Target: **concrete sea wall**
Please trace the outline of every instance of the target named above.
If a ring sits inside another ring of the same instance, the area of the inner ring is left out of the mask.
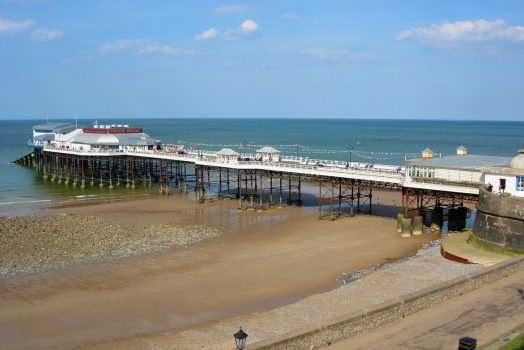
[[[486,249],[507,253],[524,253],[524,198],[516,197],[503,194],[502,195],[496,194],[481,190],[477,207],[477,214],[473,228],[473,232],[470,238],[470,243],[474,244]]]
[[[311,327],[302,329],[292,333],[288,333],[276,338],[266,340],[248,345],[250,350],[293,350],[316,349],[330,345],[340,340],[346,339],[358,334],[402,318],[406,316],[440,303],[506,277],[516,271],[524,268],[524,256],[520,256],[470,275],[460,277],[408,295],[399,299],[394,299],[378,305],[374,308],[357,313],[349,314],[332,320],[321,327]]]

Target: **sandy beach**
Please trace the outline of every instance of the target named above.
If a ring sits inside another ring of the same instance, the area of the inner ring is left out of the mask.
[[[3,277],[0,286],[0,340],[8,348],[25,349],[38,348],[72,348],[150,336],[164,332],[173,332],[248,313],[258,312],[293,303],[306,297],[331,290],[339,286],[339,280],[348,272],[363,270],[412,255],[425,243],[438,237],[427,235],[405,239],[399,237],[394,219],[365,215],[341,218],[335,221],[319,220],[315,209],[294,207],[276,208],[261,212],[237,210],[235,201],[220,201],[198,205],[185,198],[158,198],[52,209],[40,213],[45,221],[58,214],[72,220],[71,224],[93,220],[99,225],[110,222],[121,232],[142,231],[148,227],[174,227],[159,244],[150,249],[135,248],[135,254],[117,254],[113,256],[96,256],[87,250],[87,257],[54,266],[48,263],[45,268],[33,267],[33,273]],[[67,239],[82,240],[82,245],[103,244],[109,237],[93,235],[79,236],[82,230],[69,230],[70,235],[45,244],[61,247]],[[213,233],[179,243],[167,236],[178,236],[195,227]],[[28,256],[45,247],[35,240],[33,245],[14,247],[18,256]],[[382,193],[378,196],[382,205],[399,201],[399,193]],[[127,241],[114,240],[114,250],[127,249]],[[396,207],[376,207],[376,212],[392,212]],[[69,252],[63,250],[63,260],[69,259]],[[135,241],[135,233],[130,233],[130,240]]]

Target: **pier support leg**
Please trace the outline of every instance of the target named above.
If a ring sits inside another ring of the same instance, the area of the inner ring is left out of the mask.
[[[259,178],[260,178],[259,195],[259,205],[261,209],[263,206],[263,178],[262,173]]]
[[[273,178],[274,177],[270,176],[270,181],[269,198],[269,206],[272,206],[273,204]]]
[[[282,177],[280,174],[279,183],[279,206],[282,206],[282,189],[283,191],[282,186]]]

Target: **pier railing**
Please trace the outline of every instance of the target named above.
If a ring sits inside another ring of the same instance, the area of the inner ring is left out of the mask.
[[[343,167],[343,168],[332,165],[318,165],[296,164],[281,162],[254,161],[240,161],[237,163],[244,165],[264,165],[281,167],[286,168],[302,169],[317,170],[324,170],[333,172],[346,173],[364,173],[362,172],[372,173],[389,174],[393,177],[397,178],[399,174],[402,176],[404,175],[399,171],[373,168],[351,168]]]
[[[59,147],[55,145],[49,144],[43,146],[43,150],[46,151],[66,153],[76,154],[80,155],[84,154],[88,154],[93,155],[91,154],[99,153],[107,155],[112,154],[120,154],[124,151],[117,150],[101,149],[75,149],[62,146]]]
[[[407,177],[408,182],[409,181],[427,183],[437,183],[456,184],[465,186],[476,187],[480,186],[482,183],[481,178],[482,174],[480,170],[475,172],[471,171],[459,171],[455,170],[449,171],[445,171],[441,169],[436,175],[430,176],[413,176]]]
[[[398,166],[330,160],[312,159],[305,157],[281,156],[278,161],[262,160],[255,160],[255,155],[244,154],[242,158],[219,156],[216,151],[198,150],[192,150],[182,153],[180,149],[155,150],[139,149],[74,149],[61,146],[45,145],[43,151],[91,157],[116,157],[125,156],[149,158],[159,160],[186,162],[198,166],[207,166],[217,168],[237,170],[256,170],[287,174],[291,176],[303,176],[307,177],[360,180],[426,190],[473,194],[478,194],[481,171],[473,173],[457,170],[446,172],[431,172],[431,176],[407,176],[405,168]]]
[[[404,174],[400,167],[396,167],[385,165],[380,165],[368,166],[367,164],[355,163],[350,168],[347,162],[328,160],[321,160],[296,157],[281,157],[281,161],[241,160],[234,160],[220,159],[214,151],[193,150],[187,153],[180,153],[173,151],[168,152],[161,150],[132,150],[128,149],[118,150],[105,149],[89,150],[83,150],[60,147],[56,147],[52,145],[47,145],[43,148],[46,151],[79,155],[106,156],[118,156],[123,155],[143,157],[156,157],[171,160],[176,160],[190,162],[194,164],[243,169],[276,170],[274,169],[296,170],[296,172],[306,172],[311,175],[324,175],[331,174],[334,176],[339,176],[356,178],[359,176],[372,176],[376,178],[401,184]],[[254,159],[256,155],[243,155],[248,159]]]

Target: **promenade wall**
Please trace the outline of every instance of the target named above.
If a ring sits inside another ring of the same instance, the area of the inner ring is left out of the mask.
[[[353,313],[334,319],[318,328],[313,326],[285,334],[279,337],[249,344],[247,348],[251,350],[292,350],[317,349],[328,346],[338,341],[349,338],[357,334],[374,329],[380,326],[402,318],[486,285],[508,276],[513,273],[524,268],[524,256],[520,256],[470,275],[459,277],[454,279],[420,291],[409,294],[402,298],[391,300],[378,305],[371,309],[357,313]]]

